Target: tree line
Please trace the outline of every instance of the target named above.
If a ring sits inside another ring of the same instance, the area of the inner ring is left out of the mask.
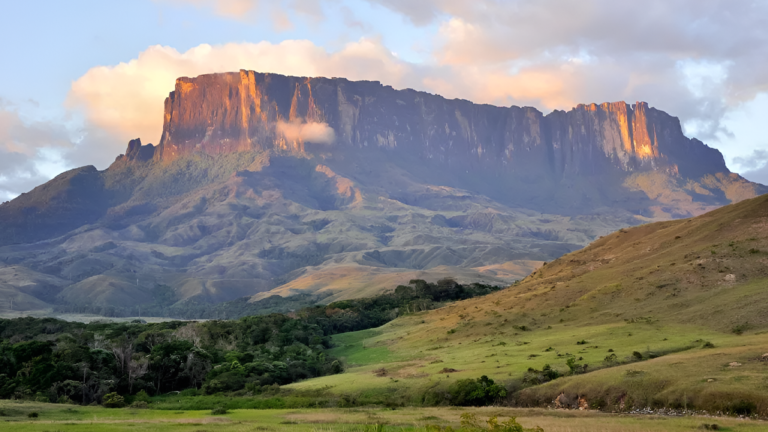
[[[0,321],[0,398],[30,399],[66,403],[102,403],[105,395],[156,395],[196,388],[206,394],[246,390],[256,393],[300,380],[343,372],[343,364],[327,352],[332,346],[331,335],[377,327],[403,314],[434,308],[447,302],[488,294],[501,288],[479,284],[462,285],[448,278],[434,283],[418,280],[399,286],[392,292],[368,298],[338,301],[325,305],[308,306],[289,313],[245,316],[235,320],[185,321],[145,323],[140,320],[123,323],[97,322],[87,323],[69,322],[52,318],[20,318]]]

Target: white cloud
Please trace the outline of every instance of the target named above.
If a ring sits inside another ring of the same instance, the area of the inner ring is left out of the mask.
[[[318,0],[188,0],[154,0],[155,2],[182,5],[189,5],[199,8],[211,9],[217,15],[242,21],[256,22],[261,17],[269,17],[274,30],[283,31],[293,29],[295,24],[291,21],[289,13],[296,15],[301,15],[310,19],[310,22],[317,22],[325,19],[322,7],[323,1]]]
[[[24,120],[12,106],[0,101],[0,201],[10,199],[21,193],[26,192],[50,178],[56,172],[47,172],[46,167],[56,163],[56,156],[51,153],[50,149],[57,149],[63,151],[74,148],[68,129],[55,122],[41,121],[28,122]],[[55,170],[61,169],[59,164]]]
[[[418,86],[418,76],[415,67],[395,58],[379,41],[364,39],[347,45],[339,51],[330,53],[308,41],[291,40],[276,44],[265,42],[255,44],[247,43],[213,46],[204,44],[181,53],[170,47],[154,46],[139,54],[138,58],[115,66],[93,68],[73,83],[68,99],[69,106],[83,109],[87,119],[91,124],[115,135],[113,154],[119,154],[129,139],[141,137],[143,142],[157,143],[161,134],[163,118],[163,100],[174,87],[175,79],[182,76],[195,76],[207,73],[236,71],[242,69],[301,76],[341,76],[354,80],[380,80],[399,87]]]
[[[277,131],[283,135],[287,141],[302,142],[306,142],[318,144],[331,144],[335,139],[335,132],[327,123],[295,121],[292,122],[278,121],[277,126]]]
[[[474,93],[485,101],[493,95],[546,108],[568,108],[576,103],[622,100],[644,100],[694,125],[701,138],[710,140],[725,132],[722,121],[726,112],[768,90],[768,3],[700,0],[624,2],[612,0],[508,0],[425,0],[416,2],[401,0],[367,0],[402,14],[417,25],[437,24],[435,62],[450,66],[457,72],[458,82],[445,82],[445,88],[486,81],[494,85]]]

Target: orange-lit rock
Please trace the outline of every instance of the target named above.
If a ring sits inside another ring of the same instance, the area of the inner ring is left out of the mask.
[[[242,71],[179,79],[165,103],[165,124],[155,159],[165,161],[197,151],[213,155],[248,150],[272,150],[300,154],[321,152],[347,158],[351,154],[385,151],[384,158],[416,158],[447,167],[527,177],[543,175],[556,181],[571,176],[602,174],[612,171],[630,172],[660,170],[689,177],[728,171],[720,154],[697,140],[684,137],[678,120],[641,102],[631,105],[621,102],[581,105],[567,112],[555,111],[546,115],[531,107],[498,107],[473,103],[410,90],[398,90],[370,81],[353,82],[340,78],[309,78]],[[327,125],[335,131],[336,140],[332,145],[307,147],[304,139],[288,138],[276,126],[281,122],[306,122]]]

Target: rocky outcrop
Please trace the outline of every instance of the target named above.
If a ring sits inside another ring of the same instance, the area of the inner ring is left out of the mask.
[[[138,138],[133,140],[129,141],[127,149],[124,158],[129,161],[145,162],[154,159],[155,147],[151,144],[143,145],[142,147],[141,140]],[[119,161],[123,155],[122,155],[118,157]]]

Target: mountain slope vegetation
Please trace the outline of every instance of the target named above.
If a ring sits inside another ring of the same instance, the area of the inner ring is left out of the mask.
[[[619,410],[629,407],[684,407],[714,411],[768,413],[768,381],[765,374],[768,363],[768,255],[768,197],[761,196],[690,219],[654,223],[621,230],[600,238],[584,249],[566,255],[541,267],[519,283],[486,297],[459,302],[440,309],[400,318],[376,330],[335,336],[336,353],[350,364],[348,372],[331,380],[321,378],[293,385],[301,389],[332,385],[335,392],[363,395],[406,395],[445,391],[452,381],[484,375],[507,382],[514,403],[533,405],[551,404],[562,394],[575,401],[580,396],[597,407]]]

